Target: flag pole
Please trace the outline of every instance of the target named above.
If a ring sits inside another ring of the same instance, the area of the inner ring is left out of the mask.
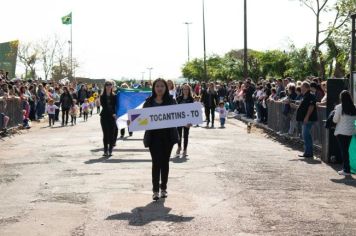
[[[70,51],[70,58],[71,62],[70,60],[71,65],[70,63],[71,69],[71,74],[72,78],[76,78],[74,77],[73,68],[73,46],[72,31],[73,20],[72,19],[72,14],[71,12],[71,17],[70,32],[70,40],[71,44]]]

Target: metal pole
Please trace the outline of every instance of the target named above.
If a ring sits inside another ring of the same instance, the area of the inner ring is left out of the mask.
[[[71,22],[70,31],[70,40],[71,44],[70,51],[70,59],[71,75],[72,79],[76,77],[75,76],[73,70],[73,40],[72,27],[73,21]]]
[[[351,57],[350,76],[350,87],[351,93],[354,99],[355,104],[356,102],[356,100],[354,92],[355,90],[354,85],[355,87],[354,83],[355,77],[354,79],[354,74],[356,70],[355,60],[356,58],[356,31],[355,26],[356,14],[351,15],[352,21],[351,40]]]
[[[206,55],[206,40],[205,23],[205,2],[206,1],[202,0],[203,6],[203,33],[204,49],[204,80],[206,83],[208,79],[207,72]]]
[[[248,64],[247,62],[248,58],[247,41],[247,0],[244,0],[244,73],[244,78],[247,79],[248,77]]]
[[[187,38],[188,42],[188,63],[190,60],[190,36],[189,25],[193,23],[187,22],[184,23],[187,25],[187,34],[188,40]]]
[[[149,80],[151,83],[151,72],[153,68],[151,67],[146,69],[150,70],[149,71]]]

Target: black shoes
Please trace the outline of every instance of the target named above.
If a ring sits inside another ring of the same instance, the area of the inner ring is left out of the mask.
[[[313,155],[300,154],[299,156],[298,154],[298,157],[309,158],[313,158]]]

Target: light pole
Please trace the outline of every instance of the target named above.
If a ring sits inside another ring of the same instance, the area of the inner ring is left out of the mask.
[[[143,83],[144,79],[145,72],[141,72],[142,74],[142,81]]]
[[[206,56],[206,43],[205,26],[205,0],[202,0],[203,12],[203,36],[204,52],[204,80],[206,83],[208,78],[207,73]]]
[[[244,0],[244,69],[243,71],[245,79],[249,78],[248,77],[248,66],[247,62],[248,58],[247,41],[247,0]]]
[[[151,73],[153,69],[151,66],[150,68],[146,68],[149,70],[149,80],[151,83]]]
[[[187,28],[187,38],[188,42],[187,40],[188,44],[188,63],[190,60],[190,36],[189,25],[193,23],[189,22],[186,22],[183,24],[186,24]]]

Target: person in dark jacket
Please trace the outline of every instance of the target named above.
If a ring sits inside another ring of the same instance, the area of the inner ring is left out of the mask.
[[[116,96],[113,91],[113,83],[109,81],[105,82],[105,87],[101,96],[100,97],[100,102],[103,109],[100,114],[100,121],[103,133],[104,154],[102,156],[107,157],[113,156],[112,155],[113,148],[116,142],[116,135],[118,131],[116,124]]]
[[[310,91],[310,85],[307,81],[302,84],[301,91],[302,89],[303,98],[299,107],[298,107],[296,120],[303,123],[302,127],[303,131],[304,149],[304,153],[300,155],[298,157],[313,158],[313,141],[311,133],[311,130],[314,123],[318,120],[316,102],[316,98]]]
[[[177,128],[168,128],[166,129],[162,129],[146,131],[144,137],[144,141],[145,147],[149,147],[150,152],[152,160],[152,173],[153,195],[153,200],[157,201],[160,197],[165,199],[167,196],[167,186],[169,171],[169,163],[171,154],[174,144],[178,143],[179,136],[178,135]],[[148,98],[144,104],[144,108],[161,106],[172,105],[177,103],[169,93],[167,82],[163,79],[160,78],[154,81],[152,89],[152,96]],[[161,189],[161,194],[159,197],[159,189]]]
[[[79,91],[78,90],[77,100],[79,101],[80,113],[79,117],[81,117],[82,113],[82,104],[84,103],[85,99],[88,99],[89,97],[89,91],[88,93],[86,85],[81,85],[81,87]]]
[[[190,125],[183,127],[178,127],[178,133],[180,138],[178,144],[178,148],[176,154],[180,156],[182,139],[184,137],[184,141],[183,157],[186,157],[187,155],[188,140],[189,136]],[[192,91],[191,87],[187,84],[184,84],[182,87],[182,95],[177,98],[177,103],[180,104],[193,103],[194,101],[192,94],[191,90]],[[184,136],[183,136],[182,137],[183,132],[184,130]]]
[[[62,126],[67,125],[68,125],[69,111],[73,103],[73,100],[71,95],[67,87],[63,87],[63,93],[60,97],[60,102],[62,110]]]
[[[208,89],[203,91],[201,101],[202,101],[204,105],[206,118],[207,122],[207,126],[205,127],[209,127],[210,120],[212,124],[210,128],[214,128],[215,110],[219,102],[217,92],[216,92],[214,87],[215,87],[214,83],[210,83]],[[211,115],[211,121],[210,118],[210,113]]]

